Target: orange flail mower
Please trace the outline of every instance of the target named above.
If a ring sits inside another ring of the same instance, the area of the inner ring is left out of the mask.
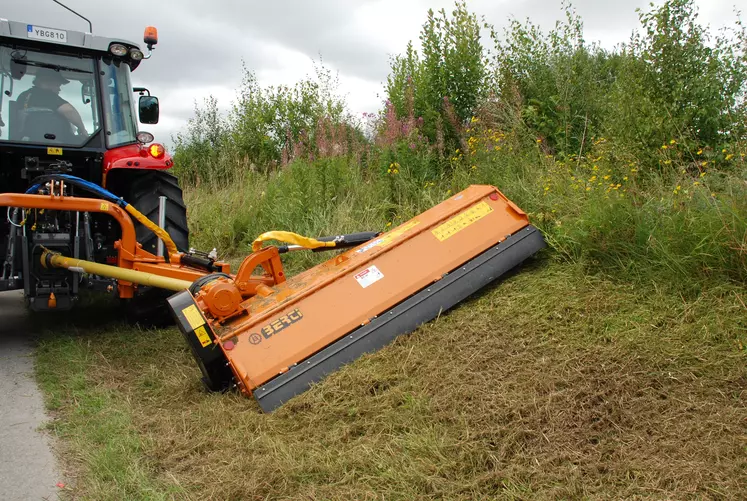
[[[141,286],[177,291],[166,300],[173,317],[190,346],[209,390],[219,391],[235,387],[247,396],[254,396],[263,411],[271,411],[333,371],[365,354],[382,348],[400,334],[407,333],[439,315],[535,254],[546,244],[538,230],[529,224],[527,215],[493,186],[474,185],[386,233],[366,233],[314,239],[282,231],[264,233],[254,242],[253,249],[233,275],[227,263],[189,253],[178,252],[167,234],[128,204],[60,195],[53,182],[48,194],[0,194],[0,206],[107,213],[123,228],[117,244],[116,266],[66,257],[45,248],[38,257],[43,267],[110,278],[121,298],[131,298]],[[331,250],[349,248],[325,262],[293,277],[285,277],[280,254],[295,250]],[[166,246],[168,259],[146,252],[135,240],[131,216],[157,233]],[[262,245],[271,240],[281,241],[283,245]]]
[[[283,277],[275,246],[259,250],[267,257],[245,260],[242,269],[261,265],[274,283],[265,283],[252,290],[243,285],[244,281],[218,275],[206,276],[201,283],[171,297],[169,303],[180,327],[200,364],[207,384],[216,389],[235,383],[244,395],[254,396],[264,411],[272,410],[332,371],[366,353],[383,347],[398,335],[413,330],[422,323],[430,320],[514,267],[543,247],[544,242],[538,230],[529,225],[526,215],[495,188],[488,186],[473,186],[411,220],[292,278]]]

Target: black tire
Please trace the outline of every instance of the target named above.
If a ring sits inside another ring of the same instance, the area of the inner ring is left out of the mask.
[[[129,186],[123,187],[124,199],[152,221],[158,225],[159,199],[160,195],[167,197],[166,210],[166,223],[165,228],[176,245],[178,250],[185,252],[189,250],[189,231],[187,221],[187,211],[182,192],[176,177],[165,171],[143,171],[137,175],[131,175],[129,179]],[[137,241],[142,244],[144,250],[156,255],[158,238],[151,230],[134,220]]]
[[[187,223],[187,211],[177,177],[165,171],[129,172],[128,178],[119,186],[122,198],[155,223],[158,224],[159,196],[167,196],[165,228],[179,251],[189,251],[189,231]],[[136,323],[146,327],[162,327],[174,324],[166,299],[174,293],[173,291],[143,287],[139,287],[136,296],[127,302],[125,314],[129,322]],[[142,244],[144,250],[156,255],[158,238],[152,231],[138,222],[134,221],[137,241]]]

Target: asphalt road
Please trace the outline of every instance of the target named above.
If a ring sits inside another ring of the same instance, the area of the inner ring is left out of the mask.
[[[48,418],[45,414],[42,398],[33,378],[32,333],[28,325],[28,315],[23,304],[22,294],[15,291],[0,293],[0,501],[17,501],[57,500],[59,489],[56,484],[63,481],[51,450],[51,438],[39,429]]]

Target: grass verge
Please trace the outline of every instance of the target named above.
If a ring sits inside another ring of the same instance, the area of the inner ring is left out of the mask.
[[[568,498],[744,499],[747,375],[744,349],[747,326],[744,289],[726,285],[705,290],[695,299],[587,275],[578,267],[539,260],[497,286],[480,293],[455,310],[376,353],[359,359],[270,415],[260,414],[255,403],[232,394],[212,395],[202,392],[196,367],[178,331],[138,331],[114,321],[102,326],[95,318],[72,329],[59,322],[38,351],[37,367],[48,401],[58,415],[54,428],[68,446],[67,459],[78,473],[74,495],[83,499],[546,499]],[[78,319],[99,310],[78,310]]]

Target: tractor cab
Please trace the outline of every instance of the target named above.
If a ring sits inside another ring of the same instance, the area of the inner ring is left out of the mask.
[[[20,167],[43,172],[46,165],[58,165],[60,159],[72,163],[77,175],[101,182],[107,169],[106,164],[123,157],[122,151],[106,156],[108,151],[130,145],[141,146],[135,149],[129,148],[124,156],[137,156],[144,145],[153,139],[149,133],[138,135],[138,116],[141,123],[156,124],[159,117],[158,99],[145,88],[136,89],[142,94],[136,102],[129,74],[149,57],[158,37],[155,28],[146,29],[145,39],[148,49],[145,54],[137,44],[121,39],[113,39],[76,31],[55,29],[0,19],[0,171],[0,178],[5,177],[12,184],[10,163],[24,163]],[[169,168],[163,155],[157,165],[148,165],[152,168]],[[30,159],[37,166],[25,165]]]

